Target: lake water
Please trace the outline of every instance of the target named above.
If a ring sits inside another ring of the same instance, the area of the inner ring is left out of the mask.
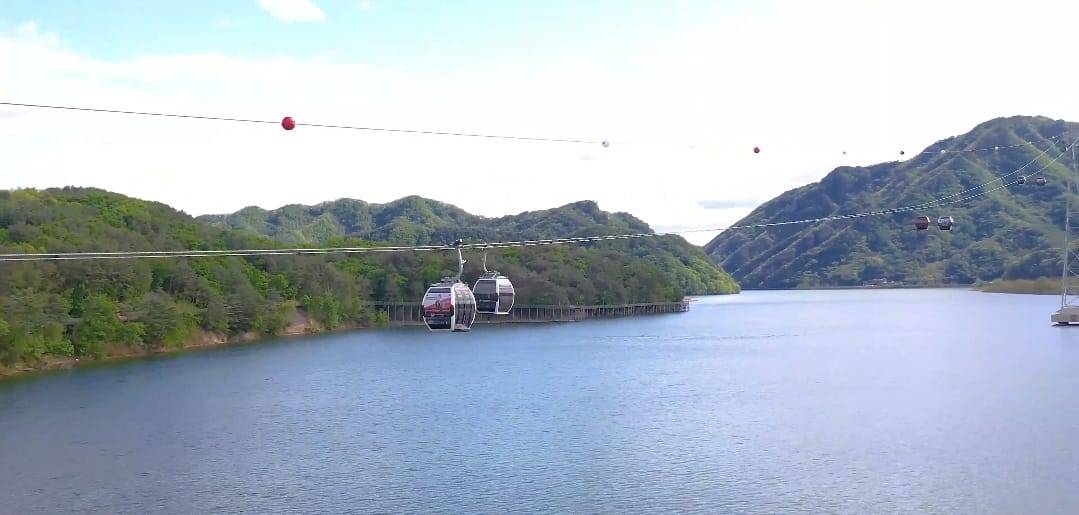
[[[470,334],[432,334],[416,329],[368,331],[242,346],[64,372],[0,384],[0,513],[94,511],[114,513],[272,512],[626,512],[1051,513],[1079,513],[1079,328],[1056,328],[1048,323],[1058,298],[945,290],[755,292],[698,299],[690,313],[556,325],[479,326]]]

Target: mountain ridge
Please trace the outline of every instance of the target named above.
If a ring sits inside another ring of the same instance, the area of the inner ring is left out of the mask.
[[[245,208],[231,214],[202,216],[197,219],[216,227],[236,230],[254,236],[269,237],[284,243],[322,245],[346,238],[385,242],[397,245],[439,245],[461,238],[468,242],[491,242],[648,233],[652,232],[648,224],[628,213],[603,211],[594,200],[583,200],[552,208],[490,218],[471,214],[451,204],[413,195],[382,204],[376,204],[354,199],[340,199],[312,205],[291,205],[273,210]],[[710,261],[701,249],[676,236],[658,236],[604,244],[609,248],[618,248],[632,256],[644,259],[673,277],[679,288],[688,293],[727,293],[739,291],[728,275]]]
[[[410,195],[384,203],[373,203],[351,198],[342,198],[310,205],[290,204],[272,210],[250,205],[232,213],[198,216],[197,220],[216,226],[247,231],[290,243],[305,244],[322,244],[334,237],[349,237],[420,245],[440,243],[449,236],[448,231],[490,238],[500,236],[525,237],[529,235],[546,238],[578,235],[582,230],[623,229],[644,232],[651,231],[646,223],[625,212],[604,212],[593,200],[582,200],[547,209],[530,211],[494,217],[475,215],[451,204],[415,195]],[[425,226],[418,232],[409,232],[410,224]]]
[[[917,211],[811,224],[725,231],[704,246],[706,253],[748,288],[783,288],[856,285],[881,280],[924,285],[959,285],[1000,278],[1031,278],[1060,265],[1052,250],[1062,236],[1064,182],[1069,172],[1062,162],[1052,163],[1044,172],[1050,183],[1042,188],[1029,183],[987,192],[1009,181],[995,182],[982,189],[976,187],[1034,162],[1021,173],[1031,175],[1079,136],[1078,124],[1041,117],[1014,116],[997,118],[980,123],[969,132],[939,140],[909,159],[864,166],[840,166],[819,181],[786,191],[752,211],[736,225],[748,225],[825,217],[917,205],[958,193],[973,187],[971,195],[986,191],[984,195],[953,205],[938,205]],[[913,232],[910,219],[919,214],[930,216],[956,215],[957,223],[952,232]]]

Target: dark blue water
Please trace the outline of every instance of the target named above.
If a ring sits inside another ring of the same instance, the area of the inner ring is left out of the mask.
[[[794,512],[1076,513],[1079,504],[1079,330],[1049,326],[1054,297],[909,290],[905,291],[756,292],[699,300],[690,313],[559,325],[481,326],[469,334],[434,335],[410,329],[363,332],[239,347],[62,373],[0,384],[0,512],[423,512],[652,512],[669,510],[761,513]]]

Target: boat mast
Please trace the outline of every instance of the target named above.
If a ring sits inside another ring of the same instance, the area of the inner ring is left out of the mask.
[[[1070,173],[1065,185],[1065,215],[1064,236],[1062,254],[1061,308],[1063,309],[1067,304],[1068,296],[1068,274],[1070,266],[1070,199],[1072,188],[1072,176],[1075,175],[1075,149],[1073,144],[1071,151],[1072,155],[1072,173]]]
[[[1070,290],[1070,282],[1075,278],[1079,278],[1079,257],[1072,251],[1071,224],[1071,197],[1079,194],[1079,162],[1076,158],[1076,151],[1075,147],[1079,139],[1071,141],[1070,149],[1072,161],[1067,173],[1067,178],[1065,182],[1065,209],[1064,232],[1062,255],[1061,290],[1061,306],[1059,311],[1050,318],[1059,325],[1068,325],[1074,323],[1079,323],[1079,305],[1074,301],[1079,300],[1079,292],[1073,294]]]

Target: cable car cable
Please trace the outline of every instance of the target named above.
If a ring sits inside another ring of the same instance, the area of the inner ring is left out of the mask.
[[[590,144],[599,144],[605,147],[610,145],[609,140],[600,140],[538,137],[443,131],[356,126],[331,124],[303,123],[292,121],[292,126],[305,126],[310,127],[378,132],[405,133],[409,134],[449,136],[479,138],[547,142]],[[131,115],[233,122],[244,123],[271,124],[281,124],[282,120],[266,120],[200,115],[153,112],[83,107],[22,103],[0,101],[0,105],[30,108]]]
[[[412,247],[374,248],[328,248],[293,250],[263,249],[253,249],[229,251],[170,251],[107,253],[0,254],[0,262],[32,261],[102,260],[183,257],[239,257],[350,254],[374,252],[439,251],[454,248],[449,246],[416,246]],[[463,244],[458,248],[467,250],[572,244],[663,236],[671,236],[694,232],[709,232],[750,229],[825,222],[905,212],[908,208],[899,208],[904,210],[868,212],[790,221],[774,222],[672,232],[646,233],[518,241]],[[946,202],[940,205],[952,205],[1015,185],[1014,181],[979,193]]]
[[[450,248],[471,249],[499,248],[569,244],[676,235],[699,232],[714,232],[762,228],[843,220],[900,213],[966,201],[1017,184],[1017,180],[971,195],[953,200],[947,200],[1000,181],[1019,172],[1046,154],[1044,150],[1032,160],[1014,171],[963,191],[920,204],[881,210],[799,220],[675,231],[581,237],[462,244],[458,242],[451,246],[438,245],[354,247],[270,249],[210,250],[84,252],[60,253],[0,254],[0,262],[25,261],[54,261],[186,257],[239,257],[262,256],[347,254],[413,251],[438,251]],[[1035,173],[1039,173],[1054,164],[1079,142],[1077,138],[1071,145]]]
[[[289,117],[279,120],[266,120],[221,116],[201,115],[87,107],[0,101],[0,105],[16,107],[130,115],[245,123],[268,124],[281,124],[287,131],[299,126],[336,129],[413,134],[530,141],[587,144],[599,144],[608,148],[612,143],[607,139],[600,140],[571,138],[555,138],[491,134],[464,132],[374,127],[334,124],[300,123]],[[1035,146],[1035,142],[1053,141],[1064,135],[1060,135],[1009,145],[958,150],[925,150],[914,153],[921,155],[963,153],[1004,150],[1028,145]],[[701,144],[684,147],[691,150],[708,144]],[[628,146],[636,146],[641,144],[632,141],[623,143]],[[761,148],[755,145],[752,152],[761,154]],[[900,155],[906,155],[905,151],[900,150]],[[675,147],[683,148],[680,144]]]

